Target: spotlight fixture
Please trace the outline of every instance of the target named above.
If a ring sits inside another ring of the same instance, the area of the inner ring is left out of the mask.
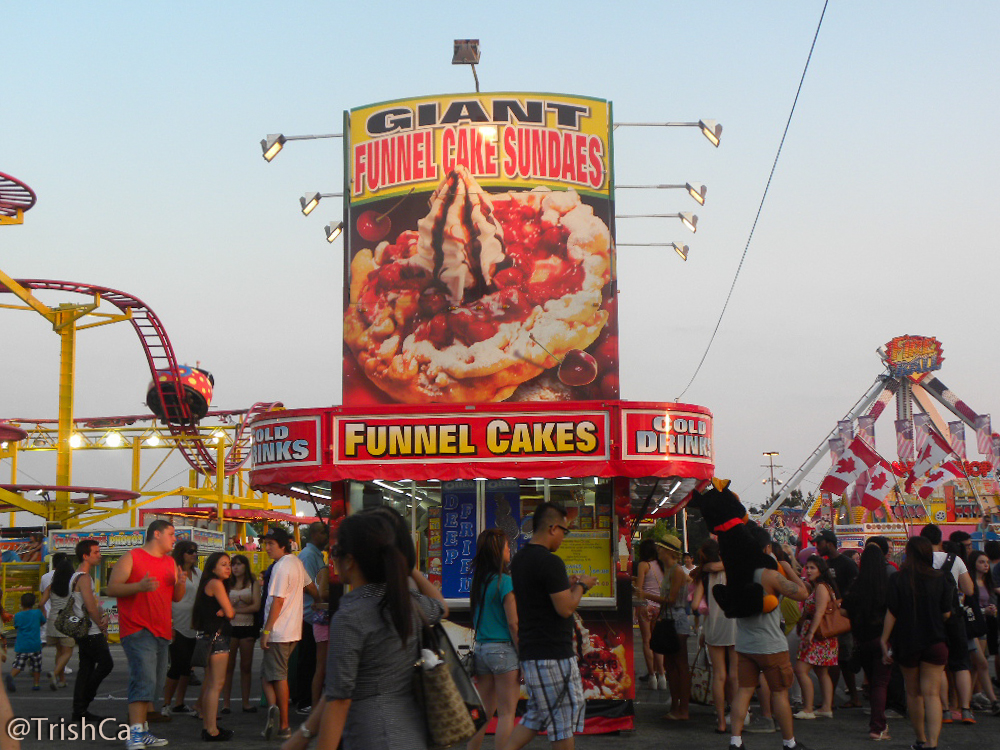
[[[692,213],[686,212],[681,212],[679,216],[683,224],[694,234],[697,230],[698,217]]]
[[[616,219],[654,218],[675,218],[680,219],[685,226],[692,232],[697,232],[698,217],[690,212],[681,212],[670,214],[649,214],[627,215],[615,215]]]
[[[685,261],[688,259],[689,247],[688,245],[680,245],[676,243],[670,243],[670,245],[681,258]]]
[[[722,125],[715,120],[699,120],[698,125],[705,137],[716,147],[720,145],[722,130]]]
[[[105,439],[105,445],[108,447],[115,448],[120,447],[123,443],[123,438],[120,433],[113,431],[108,433]]]
[[[268,162],[272,161],[275,156],[281,151],[287,139],[281,134],[269,134],[266,138],[261,140],[261,146],[264,159]]]
[[[474,65],[480,62],[479,39],[465,39],[463,40],[455,40],[454,44],[452,64],[469,64]]]
[[[71,448],[79,448],[83,445],[84,441],[83,436],[79,433],[73,433],[70,437],[68,442]]]
[[[324,228],[327,240],[330,244],[335,241],[343,231],[344,225],[342,221],[338,223],[331,222]]]
[[[311,192],[303,195],[299,200],[302,213],[307,216],[316,208],[321,199],[332,197],[342,197],[343,193],[327,193]]]
[[[158,446],[160,442],[160,439],[158,435],[154,433],[149,436],[146,440],[146,444],[152,447]]]
[[[268,162],[272,161],[281,150],[286,142],[294,140],[307,140],[344,137],[342,133],[335,134],[310,135],[294,136],[285,136],[282,134],[270,134],[264,139],[260,140],[263,158]]]
[[[685,187],[693,199],[701,205],[705,204],[707,188],[704,184],[698,183],[686,183]]]

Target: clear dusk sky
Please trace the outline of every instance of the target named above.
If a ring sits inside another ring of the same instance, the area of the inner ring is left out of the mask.
[[[7,3],[0,12],[4,73],[0,89],[0,170],[31,184],[39,199],[22,226],[0,228],[0,269],[16,278],[64,279],[124,289],[148,303],[164,322],[181,363],[200,361],[216,378],[215,408],[244,408],[257,401],[280,400],[292,408],[340,403],[342,243],[326,244],[322,225],[342,215],[335,198],[303,218],[296,199],[306,191],[339,192],[343,166],[339,139],[290,143],[271,165],[263,161],[258,143],[266,134],[340,133],[342,110],[398,97],[474,90],[470,69],[450,64],[452,40],[477,36],[483,46],[479,77],[483,91],[555,91],[611,99],[618,122],[717,119],[724,127],[721,148],[715,149],[694,129],[619,129],[615,135],[616,181],[624,184],[704,182],[708,201],[700,208],[681,191],[621,191],[617,213],[694,211],[701,219],[694,237],[673,219],[620,221],[618,242],[688,242],[689,262],[659,248],[620,248],[619,257],[622,398],[669,402],[683,392],[707,345],[747,241],[821,12],[821,1],[460,3],[202,2],[95,2]],[[793,471],[882,372],[875,349],[901,333],[937,336],[947,357],[939,377],[976,410],[1000,421],[995,289],[998,272],[1000,5],[994,2],[831,1],[787,140],[728,312],[707,361],[682,400],[708,406],[715,414],[717,469],[751,505],[764,501],[762,451],[779,451],[780,477]],[[59,339],[37,315],[0,310],[0,417],[56,417]],[[129,327],[108,326],[79,334],[76,414],[93,417],[142,413],[149,369]],[[129,455],[91,452],[76,462],[76,483],[128,486]],[[20,480],[54,482],[54,459],[26,456]],[[891,408],[877,425],[880,447],[894,459]],[[82,301],[71,296],[47,295],[48,304]],[[801,489],[814,490],[826,461]]]

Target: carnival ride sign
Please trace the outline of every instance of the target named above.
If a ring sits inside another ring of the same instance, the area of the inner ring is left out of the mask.
[[[343,403],[358,406],[381,404],[484,403],[503,401],[577,401],[618,398],[617,308],[615,304],[611,138],[611,104],[604,100],[576,96],[525,93],[474,94],[411,98],[360,107],[345,113],[345,266]]]
[[[924,374],[941,368],[943,360],[942,348],[940,342],[936,338],[905,335],[891,339],[886,346],[885,362],[892,375],[897,377]]]

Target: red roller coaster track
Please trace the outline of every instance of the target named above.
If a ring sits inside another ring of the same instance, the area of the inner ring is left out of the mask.
[[[144,350],[151,374],[161,403],[165,403],[164,396],[168,395],[176,400],[182,419],[166,423],[172,435],[178,438],[203,438],[183,396],[176,357],[163,325],[152,309],[136,297],[114,289],[81,283],[35,279],[20,279],[16,282],[27,289],[66,292],[91,296],[98,295],[102,299],[130,316],[130,320]],[[282,405],[276,402],[254,404],[246,413],[235,432],[234,441],[225,457],[224,472],[228,476],[238,471],[250,455],[251,432],[247,427],[257,416]],[[192,468],[203,474],[214,475],[217,469],[214,451],[202,439],[177,441],[179,449]],[[170,381],[161,382],[157,376],[158,372],[167,371],[174,375]],[[5,285],[0,284],[0,293],[11,292]]]
[[[27,211],[36,203],[36,197],[31,188],[19,180],[0,171],[0,215],[11,217],[16,216],[18,211]]]

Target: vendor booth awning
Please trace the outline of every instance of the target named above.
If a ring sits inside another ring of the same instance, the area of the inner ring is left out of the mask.
[[[708,408],[691,404],[612,401],[593,402],[517,403],[367,407],[361,408],[341,407],[289,410],[253,422],[251,485],[256,489],[283,494],[301,494],[305,487],[342,480],[423,480],[495,479],[574,476],[709,479],[715,473],[712,415]]]

